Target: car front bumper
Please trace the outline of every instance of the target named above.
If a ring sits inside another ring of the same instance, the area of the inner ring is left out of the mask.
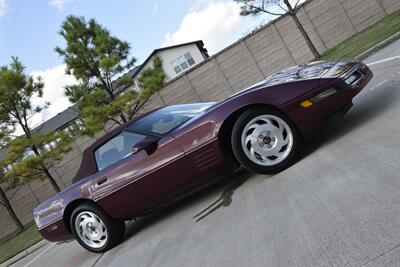
[[[285,107],[285,112],[296,124],[303,137],[308,138],[312,137],[315,130],[325,121],[334,115],[339,113],[343,114],[347,112],[352,105],[352,100],[368,83],[372,79],[373,75],[372,71],[363,63],[353,64],[353,66],[339,77],[332,79],[322,87],[301,97],[301,99],[297,99]],[[331,89],[335,89],[335,93],[305,108],[301,106],[301,102],[311,99],[320,94]],[[351,84],[347,84],[345,81],[355,74],[358,76],[353,80]]]
[[[68,230],[62,219],[52,223],[51,224],[40,229],[38,229],[39,233],[43,236],[43,238],[52,242],[62,242],[70,240],[74,238],[73,236]]]

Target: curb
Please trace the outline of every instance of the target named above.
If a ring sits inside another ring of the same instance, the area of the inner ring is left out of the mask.
[[[49,244],[49,242],[45,240],[42,240],[21,252],[15,256],[4,262],[0,264],[0,267],[5,267],[9,266],[13,264],[32,253],[43,247],[48,244]]]
[[[377,51],[385,47],[399,39],[400,39],[400,32],[397,32],[397,33],[382,41],[370,48],[365,51],[359,55],[355,57],[356,59],[361,61]]]

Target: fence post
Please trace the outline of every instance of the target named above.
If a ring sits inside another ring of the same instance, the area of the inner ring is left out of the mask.
[[[229,82],[225,74],[221,68],[215,57],[212,59],[217,68],[219,75],[222,77],[225,84],[233,93],[234,91]]]
[[[256,67],[258,71],[261,76],[261,79],[265,78],[265,76],[257,62],[254,57],[252,53],[248,47],[246,43],[246,40],[243,40],[242,43],[245,49],[248,53],[252,62]]]
[[[283,39],[278,29],[276,28],[275,23],[272,23],[271,25],[275,32],[278,36],[281,43],[285,49],[290,58],[293,62],[294,64],[298,64],[297,63],[289,49]]]
[[[354,33],[357,33],[357,31],[352,21],[351,20],[351,19],[347,12],[342,5],[343,4],[339,1],[341,0],[336,0],[336,1],[338,4],[338,6],[343,14],[345,14],[345,16],[347,20],[351,26],[353,30]]]
[[[185,81],[189,86],[196,96],[200,101],[203,101],[200,96],[197,92],[187,76],[185,72],[183,75],[183,78]]]
[[[37,204],[41,203],[40,202],[39,198],[37,197],[30,184],[30,182],[25,183],[27,184],[29,190],[33,196],[36,201]]]

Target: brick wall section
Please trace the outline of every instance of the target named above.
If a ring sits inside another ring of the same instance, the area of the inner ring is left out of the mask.
[[[167,84],[160,92],[153,95],[143,111],[144,112],[166,105],[196,102],[218,101],[259,81],[282,68],[312,60],[313,56],[302,36],[289,16],[282,16],[281,18],[261,28],[241,39]],[[298,11],[299,18],[313,42],[321,53],[334,46],[400,8],[400,0],[308,0]],[[30,183],[32,192],[27,185],[7,192],[18,215],[25,224],[32,220],[31,210],[36,204],[36,199],[42,201],[54,193],[48,181],[37,181]],[[79,167],[83,151],[99,136],[112,129],[114,125],[107,125],[104,131],[98,134],[95,138],[83,137],[76,139],[72,145],[74,149],[65,155],[63,161],[55,165],[51,170],[61,187],[68,186]],[[5,209],[0,206],[0,239],[16,230]]]

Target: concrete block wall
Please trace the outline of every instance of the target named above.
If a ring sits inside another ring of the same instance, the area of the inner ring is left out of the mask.
[[[198,102],[219,101],[263,79],[269,75],[283,68],[302,63],[314,59],[311,52],[291,17],[283,16],[278,19],[251,33],[171,81],[159,92],[153,95],[142,111],[146,112],[165,105]],[[321,53],[343,41],[400,8],[400,0],[308,0],[298,10],[298,17],[318,50]],[[86,137],[78,137],[72,145],[74,149],[65,155],[63,160],[55,165],[51,170],[61,187],[68,186],[79,167],[83,151],[101,135],[116,126],[111,124],[106,126],[104,131],[92,138]],[[54,192],[47,181],[36,181],[31,183],[32,191],[26,186],[18,188],[18,193],[11,197],[11,203],[16,207],[17,213],[25,224],[31,220],[31,211],[36,202],[35,194],[41,202]],[[0,207],[0,239],[16,229],[4,208]],[[6,194],[12,194],[11,190]]]
[[[340,0],[341,5],[342,5],[349,17],[356,30],[356,31],[360,31],[371,25],[386,16],[386,12],[378,0],[373,1],[353,0]]]
[[[382,5],[384,9],[387,14],[390,14],[400,9],[400,1],[386,0],[377,0],[380,4],[381,5]]]

